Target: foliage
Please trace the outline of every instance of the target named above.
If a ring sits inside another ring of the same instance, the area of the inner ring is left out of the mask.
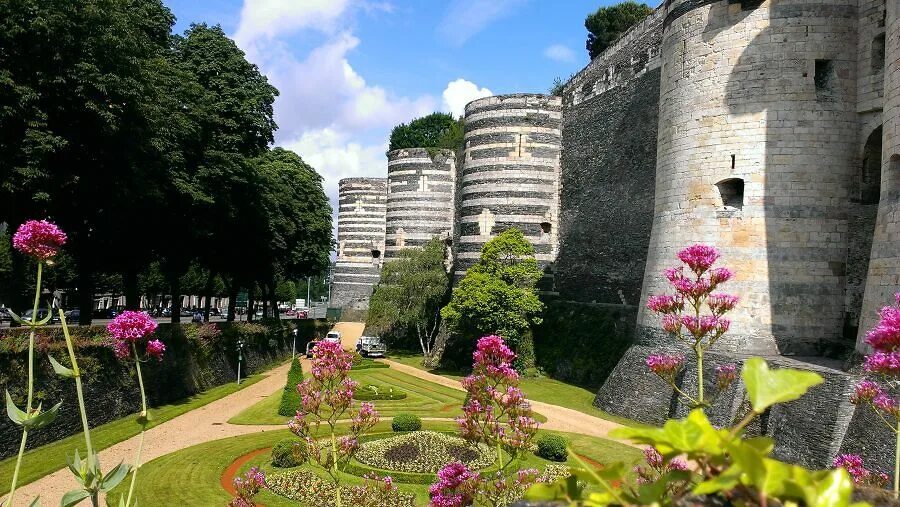
[[[566,439],[561,436],[553,434],[548,434],[540,437],[537,441],[537,449],[535,453],[538,456],[551,461],[563,462],[566,461],[568,455]]]
[[[421,418],[417,415],[405,413],[400,413],[393,417],[391,425],[392,431],[397,432],[419,431],[422,426]]]
[[[252,498],[261,491],[266,485],[265,475],[263,471],[256,467],[253,467],[245,473],[243,477],[235,477],[233,481],[233,485],[237,494],[228,505],[230,507],[254,507],[257,505]]]
[[[333,507],[336,485],[324,480],[311,471],[299,469],[272,474],[267,479],[267,485],[273,493],[290,499],[297,500],[311,507]],[[389,492],[383,491],[386,484],[385,480],[377,481],[369,479],[373,482],[380,482],[380,484],[368,484],[362,487],[340,486],[341,498],[345,505],[379,507],[415,507],[415,499],[413,494],[400,492],[395,486],[391,485]]]
[[[293,360],[287,375],[286,385],[282,393],[281,399],[278,410],[278,414],[287,417],[291,417],[295,415],[301,404],[300,394],[297,391],[297,386],[303,379],[303,372],[300,358],[296,356]]]
[[[548,91],[550,95],[555,96],[562,97],[563,93],[566,83],[572,79],[575,75],[573,72],[568,78],[564,80],[559,77],[555,77],[551,86]]]
[[[353,356],[352,366],[351,370],[359,370],[385,368],[391,367],[388,364],[367,358],[363,358],[357,351]]]
[[[289,302],[293,304],[294,301],[297,297],[298,293],[296,285],[291,281],[279,281],[275,290],[277,300],[280,302]]]
[[[535,287],[542,274],[534,255],[534,248],[519,229],[511,228],[501,233],[484,245],[478,262],[469,269],[452,294],[450,302],[441,310],[441,315],[447,322],[451,330],[468,342],[486,334],[498,334],[510,342],[517,353],[531,348],[530,344],[519,344],[530,339],[529,326],[540,324],[543,305],[538,298]],[[515,365],[520,368],[529,368],[534,364],[521,361]]]
[[[738,297],[713,291],[733,277],[733,272],[727,268],[712,268],[720,253],[712,246],[696,244],[679,251],[677,255],[690,271],[685,273],[684,265],[667,269],[664,274],[675,290],[675,295],[653,295],[648,297],[647,308],[661,315],[663,329],[692,351],[697,361],[697,394],[684,392],[676,383],[676,377],[683,367],[684,359],[682,355],[651,355],[645,360],[651,371],[665,381],[692,407],[703,407],[708,405],[731,385],[736,376],[736,366],[731,364],[723,365],[716,369],[716,393],[711,399],[705,396],[703,361],[704,353],[716,343],[729,329],[731,321],[723,316],[737,305]]]
[[[462,119],[456,121],[450,114],[436,112],[429,115],[412,120],[409,124],[399,124],[392,129],[389,146],[389,150],[416,148],[436,148],[456,150],[462,145]]]
[[[588,15],[585,21],[585,28],[589,31],[586,46],[591,59],[599,55],[629,29],[641,21],[654,11],[645,4],[640,4],[632,0],[627,0],[616,5],[599,8],[595,13]]]
[[[284,468],[288,468],[300,466],[303,462],[303,457],[307,452],[303,449],[304,443],[295,439],[283,439],[276,443],[272,448],[271,455],[271,459],[273,466]]]
[[[471,445],[464,439],[432,431],[415,431],[372,441],[363,443],[355,458],[362,463],[379,469],[421,473],[435,473],[448,462],[461,462],[475,469],[483,468],[492,464],[495,458],[490,448],[483,444]]]
[[[405,249],[400,251],[397,259],[383,265],[380,281],[371,298],[366,322],[376,334],[384,335],[393,330],[415,329],[422,352],[426,357],[431,355],[440,320],[440,309],[448,290],[450,278],[445,268],[445,249],[443,244],[438,238],[434,238],[421,249]]]

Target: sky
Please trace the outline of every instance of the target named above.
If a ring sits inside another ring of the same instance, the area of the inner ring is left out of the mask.
[[[388,139],[392,127],[438,110],[460,116],[466,102],[489,95],[526,92],[546,93],[556,77],[564,79],[587,65],[585,16],[615,0],[164,0],[177,17],[175,31],[181,33],[193,23],[219,24],[281,92],[275,103],[276,145],[294,150],[323,176],[327,192],[336,210],[337,180],[347,177],[386,177]]]

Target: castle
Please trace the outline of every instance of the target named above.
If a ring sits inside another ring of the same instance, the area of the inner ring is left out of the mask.
[[[726,340],[715,347],[724,362],[754,354],[820,371],[827,382],[804,399],[773,410],[758,430],[776,437],[776,454],[812,466],[823,466],[838,452],[853,451],[884,464],[889,452],[874,441],[890,441],[884,429],[847,401],[856,378],[824,359],[846,348],[865,352],[864,335],[900,288],[900,0],[669,0],[566,83],[561,98],[536,95],[505,95],[476,100],[465,107],[465,153],[427,156],[423,149],[389,153],[388,180],[342,181],[338,239],[342,246],[335,270],[334,295],[339,306],[364,306],[383,255],[435,235],[445,238],[460,277],[485,241],[506,227],[520,227],[534,245],[547,274],[545,293],[562,299],[634,309],[636,328],[634,342],[598,395],[596,405],[615,413],[655,423],[684,409],[660,396],[659,382],[642,367],[647,353],[673,347],[653,314],[643,308],[648,295],[667,291],[662,271],[675,263],[675,251],[691,243],[709,243],[721,249],[723,263],[738,273],[727,289],[742,298]],[[738,411],[742,393],[737,392],[717,411],[723,424]]]

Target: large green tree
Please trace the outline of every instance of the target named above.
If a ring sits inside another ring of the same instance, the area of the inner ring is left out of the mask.
[[[469,342],[474,342],[478,337],[489,334],[498,334],[511,343],[520,357],[520,366],[533,367],[533,350],[530,327],[540,323],[544,304],[539,300],[535,286],[542,276],[542,272],[536,261],[534,248],[519,229],[512,228],[504,231],[484,245],[478,262],[470,268],[454,290],[450,301],[440,312],[455,335]]]
[[[436,112],[429,115],[412,120],[409,124],[399,124],[392,129],[389,146],[390,150],[409,148],[440,148],[456,150],[462,145],[463,135],[463,119],[456,120],[450,114]]]
[[[385,263],[382,269],[381,278],[370,300],[367,324],[380,334],[399,330],[403,331],[414,330],[418,339],[423,355],[431,357],[439,326],[441,306],[445,299],[449,284],[449,278],[445,265],[445,247],[439,239],[433,239],[420,249],[405,249],[400,251],[397,259]]]
[[[654,11],[645,4],[629,0],[612,6],[599,8],[595,13],[588,15],[585,21],[585,26],[589,33],[587,38],[586,47],[592,60],[600,54],[630,28],[641,21]]]

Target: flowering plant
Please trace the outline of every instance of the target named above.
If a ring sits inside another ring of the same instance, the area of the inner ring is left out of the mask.
[[[233,481],[233,485],[237,495],[228,504],[229,507],[255,507],[256,503],[253,501],[253,497],[266,485],[266,480],[264,472],[257,467],[253,467],[245,473],[243,477],[235,477]]]
[[[528,488],[536,484],[548,484],[571,475],[568,467],[557,465],[550,465],[542,472],[534,468],[519,470],[514,474],[506,475],[501,471],[486,476],[471,470],[465,465],[459,462],[453,462],[448,464],[438,472],[438,480],[429,489],[432,507],[466,507],[472,505],[489,505],[495,507],[508,505],[522,498]]]
[[[900,381],[900,292],[895,295],[896,305],[882,308],[879,314],[880,319],[876,326],[867,333],[865,341],[874,351],[865,357],[864,368],[866,372],[878,376],[889,387]],[[871,380],[863,380],[856,387],[850,401],[857,405],[869,405],[880,419],[895,435],[895,464],[893,489],[895,497],[900,496],[900,400],[891,394],[889,389]],[[836,459],[835,466],[839,466]]]
[[[359,437],[370,429],[380,420],[372,402],[363,402],[352,418],[349,433],[340,437],[336,436],[336,423],[351,409],[354,392],[358,384],[348,376],[352,365],[352,355],[342,349],[340,343],[321,341],[314,347],[311,369],[312,378],[305,380],[296,386],[301,398],[301,406],[289,423],[290,430],[306,442],[305,460],[314,462],[325,469],[335,485],[335,505],[342,506],[339,485],[339,472],[359,449]],[[312,436],[323,423],[327,426],[331,437],[327,440],[316,440]]]
[[[489,466],[496,459],[490,448],[482,444],[471,445],[461,438],[431,431],[417,431],[363,443],[355,457],[360,462],[378,468],[417,473],[435,473],[449,462],[461,462],[470,467],[477,469]]]
[[[667,269],[664,275],[675,290],[675,295],[653,295],[648,298],[647,309],[662,315],[662,328],[689,348],[694,354],[697,364],[698,385],[696,395],[692,396],[677,387],[676,377],[684,367],[684,355],[650,355],[646,361],[648,368],[674,388],[692,407],[701,407],[709,405],[711,401],[704,396],[703,354],[711,347],[728,331],[731,322],[723,316],[737,305],[738,297],[713,291],[733,277],[733,272],[726,267],[712,268],[720,253],[712,246],[696,244],[680,250],[677,255],[684,265]],[[736,378],[736,365],[723,365],[716,369],[716,380],[717,394],[723,392]]]
[[[841,454],[834,459],[833,464],[834,468],[843,468],[850,474],[855,484],[871,486],[871,487],[882,488],[888,484],[889,478],[885,473],[879,472],[873,472],[865,468],[861,456],[852,454]]]
[[[364,486],[343,486],[339,488],[332,483],[324,480],[312,471],[304,469],[295,469],[270,475],[266,480],[268,489],[277,495],[298,501],[311,507],[332,507],[334,494],[338,489],[348,505],[368,507],[416,507],[415,495],[401,491],[390,477],[379,478],[373,474],[365,477]]]

